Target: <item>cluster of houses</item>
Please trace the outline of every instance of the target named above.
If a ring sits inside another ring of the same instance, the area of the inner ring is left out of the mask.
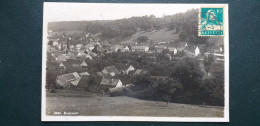
[[[204,45],[195,45],[197,46],[190,44],[189,46],[187,42],[169,43],[171,42],[159,42],[156,44],[151,45],[145,44],[137,44],[137,43],[133,45],[117,44],[119,45],[102,44],[99,42],[92,39],[91,35],[87,34],[85,39],[90,39],[87,44],[75,44],[77,45],[70,44],[71,38],[63,39],[52,40],[52,44],[48,44],[48,51],[52,53],[56,52],[60,52],[60,55],[56,56],[56,57],[58,61],[70,58],[70,59],[83,58],[87,58],[92,59],[92,57],[94,57],[98,55],[102,55],[106,53],[119,52],[136,52],[157,53],[161,53],[165,50],[171,54],[175,55],[181,52],[183,52],[188,56],[196,57],[200,55],[202,50],[206,49]],[[215,53],[218,54],[223,54],[223,49],[222,47],[218,47],[212,52],[207,52],[211,54]]]
[[[101,72],[97,72],[97,74],[93,75],[92,75],[87,72],[83,72],[81,73],[75,72],[61,75],[57,77],[56,81],[58,85],[66,89],[73,87],[79,89],[84,89],[88,87],[88,85],[90,85],[94,83],[98,85],[101,89],[109,89],[114,90],[112,89],[126,87],[130,85],[131,85],[131,81],[129,77],[130,76],[134,76],[142,74],[147,74],[148,72],[149,71],[139,69],[135,69],[132,65],[128,64],[125,64],[119,63],[114,65],[105,67],[104,68]]]
[[[70,38],[69,38],[62,41],[58,40],[54,40],[51,44],[48,44],[47,59],[47,69],[52,70],[59,70],[61,73],[68,69],[76,69],[78,68],[82,70],[80,73],[74,72],[58,76],[56,81],[59,86],[66,88],[75,87],[82,88],[86,88],[90,80],[94,78],[95,83],[96,83],[102,87],[110,89],[121,88],[127,85],[131,84],[127,76],[134,76],[142,74],[147,74],[148,71],[140,69],[135,69],[133,65],[127,64],[117,64],[110,66],[105,67],[102,71],[94,75],[90,75],[87,71],[88,66],[87,62],[95,57],[108,53],[119,52],[134,52],[157,53],[162,53],[166,50],[168,56],[175,55],[181,52],[184,52],[186,56],[196,57],[198,60],[202,60],[209,55],[214,55],[219,62],[224,62],[223,48],[221,47],[215,48],[209,52],[203,53],[203,57],[201,51],[206,47],[198,45],[188,45],[187,42],[180,42],[176,44],[172,44],[164,42],[160,42],[154,45],[145,45],[141,44],[129,45],[119,45],[101,44],[97,42],[92,41],[87,44],[78,44],[74,45],[70,44]],[[153,56],[149,58],[154,58]]]
[[[83,61],[79,60],[68,59],[65,61],[59,62],[47,61],[47,70],[57,70],[61,72],[64,72],[65,70],[78,68],[83,69],[88,67],[88,65],[85,60],[81,60]]]

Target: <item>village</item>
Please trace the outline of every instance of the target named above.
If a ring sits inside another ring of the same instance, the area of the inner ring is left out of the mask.
[[[43,73],[46,101],[46,114],[57,116],[58,113],[70,112],[85,116],[163,116],[180,117],[184,116],[199,117],[223,117],[225,102],[225,85],[226,47],[224,47],[224,37],[214,36],[199,36],[198,34],[200,25],[198,20],[199,10],[194,8],[182,13],[174,13],[157,17],[154,13],[135,16],[123,17],[111,20],[84,20],[48,22],[46,32],[43,63],[47,64],[43,68]]]
[[[224,63],[224,53],[223,46],[217,47],[206,52],[205,51],[205,45],[193,45],[185,41],[177,43],[169,42],[143,43],[132,42],[136,44],[120,44],[116,45],[106,44],[101,44],[100,40],[93,38],[89,33],[82,39],[87,44],[71,44],[74,38],[68,37],[64,37],[57,39],[51,39],[48,44],[47,51],[47,71],[53,71],[57,72],[51,81],[47,81],[47,89],[59,88],[69,90],[71,89],[76,90],[87,90],[91,92],[98,90],[104,94],[108,94],[114,91],[122,90],[130,87],[135,86],[130,78],[135,77],[139,75],[151,75],[149,69],[143,68],[135,64],[130,61],[124,63],[116,62],[113,64],[105,64],[100,68],[94,68],[97,63],[93,63],[97,58],[105,57],[108,55],[115,54],[120,55],[129,54],[127,55],[135,54],[137,58],[141,55],[145,55],[141,58],[149,59],[147,61],[151,63],[156,64],[160,63],[160,57],[165,57],[167,62],[175,62],[185,57],[189,57],[197,59],[203,71],[209,76],[210,72],[203,70],[205,59],[209,59],[210,56],[214,58],[214,62],[222,64]],[[159,58],[155,56],[159,54]],[[93,84],[96,86],[93,89]]]

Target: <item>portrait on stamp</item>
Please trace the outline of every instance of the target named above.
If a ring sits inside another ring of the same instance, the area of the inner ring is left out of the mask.
[[[215,35],[219,36],[224,34],[223,31],[224,31],[223,20],[223,8],[200,8],[200,14],[199,18],[201,24],[200,25],[200,35],[202,36]]]
[[[42,73],[42,121],[161,121],[170,122],[174,121],[191,122],[229,122],[229,47],[228,42],[228,4],[159,4],[151,3],[147,4],[105,3],[80,3],[44,2],[43,30]]]

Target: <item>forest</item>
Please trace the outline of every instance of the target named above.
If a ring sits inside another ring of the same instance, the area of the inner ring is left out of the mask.
[[[84,36],[89,33],[100,39],[101,42],[112,42],[118,41],[122,41],[128,38],[130,38],[135,34],[140,31],[147,32],[153,30],[167,29],[169,31],[174,30],[175,34],[179,34],[180,41],[188,41],[195,44],[203,44],[207,42],[208,37],[198,37],[198,9],[191,9],[184,13],[179,13],[172,15],[165,15],[164,17],[158,18],[153,15],[147,15],[140,17],[134,17],[116,20],[109,20],[87,21],[74,21],[52,22],[48,22],[48,29],[56,33],[52,38],[58,38],[65,35],[74,37],[74,44],[80,43],[85,44],[85,40],[84,42],[81,41]]]

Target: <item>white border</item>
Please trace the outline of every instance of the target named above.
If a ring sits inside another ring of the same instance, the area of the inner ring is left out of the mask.
[[[47,53],[47,28],[46,13],[44,13],[44,6],[43,9],[43,30],[42,57],[42,95],[41,99],[42,103],[41,110],[41,121],[140,121],[161,122],[229,122],[229,21],[228,8],[228,4],[193,4],[195,5],[199,5],[208,6],[206,5],[223,6],[224,8],[224,14],[225,16],[224,20],[225,24],[224,28],[225,30],[224,35],[225,65],[225,100],[224,113],[224,117],[222,118],[215,118],[209,117],[211,118],[205,117],[201,118],[195,117],[151,117],[135,116],[137,117],[131,116],[50,116],[46,115],[46,94],[45,90],[46,76],[46,69]],[[44,4],[42,5],[54,3],[56,2],[44,2]]]

